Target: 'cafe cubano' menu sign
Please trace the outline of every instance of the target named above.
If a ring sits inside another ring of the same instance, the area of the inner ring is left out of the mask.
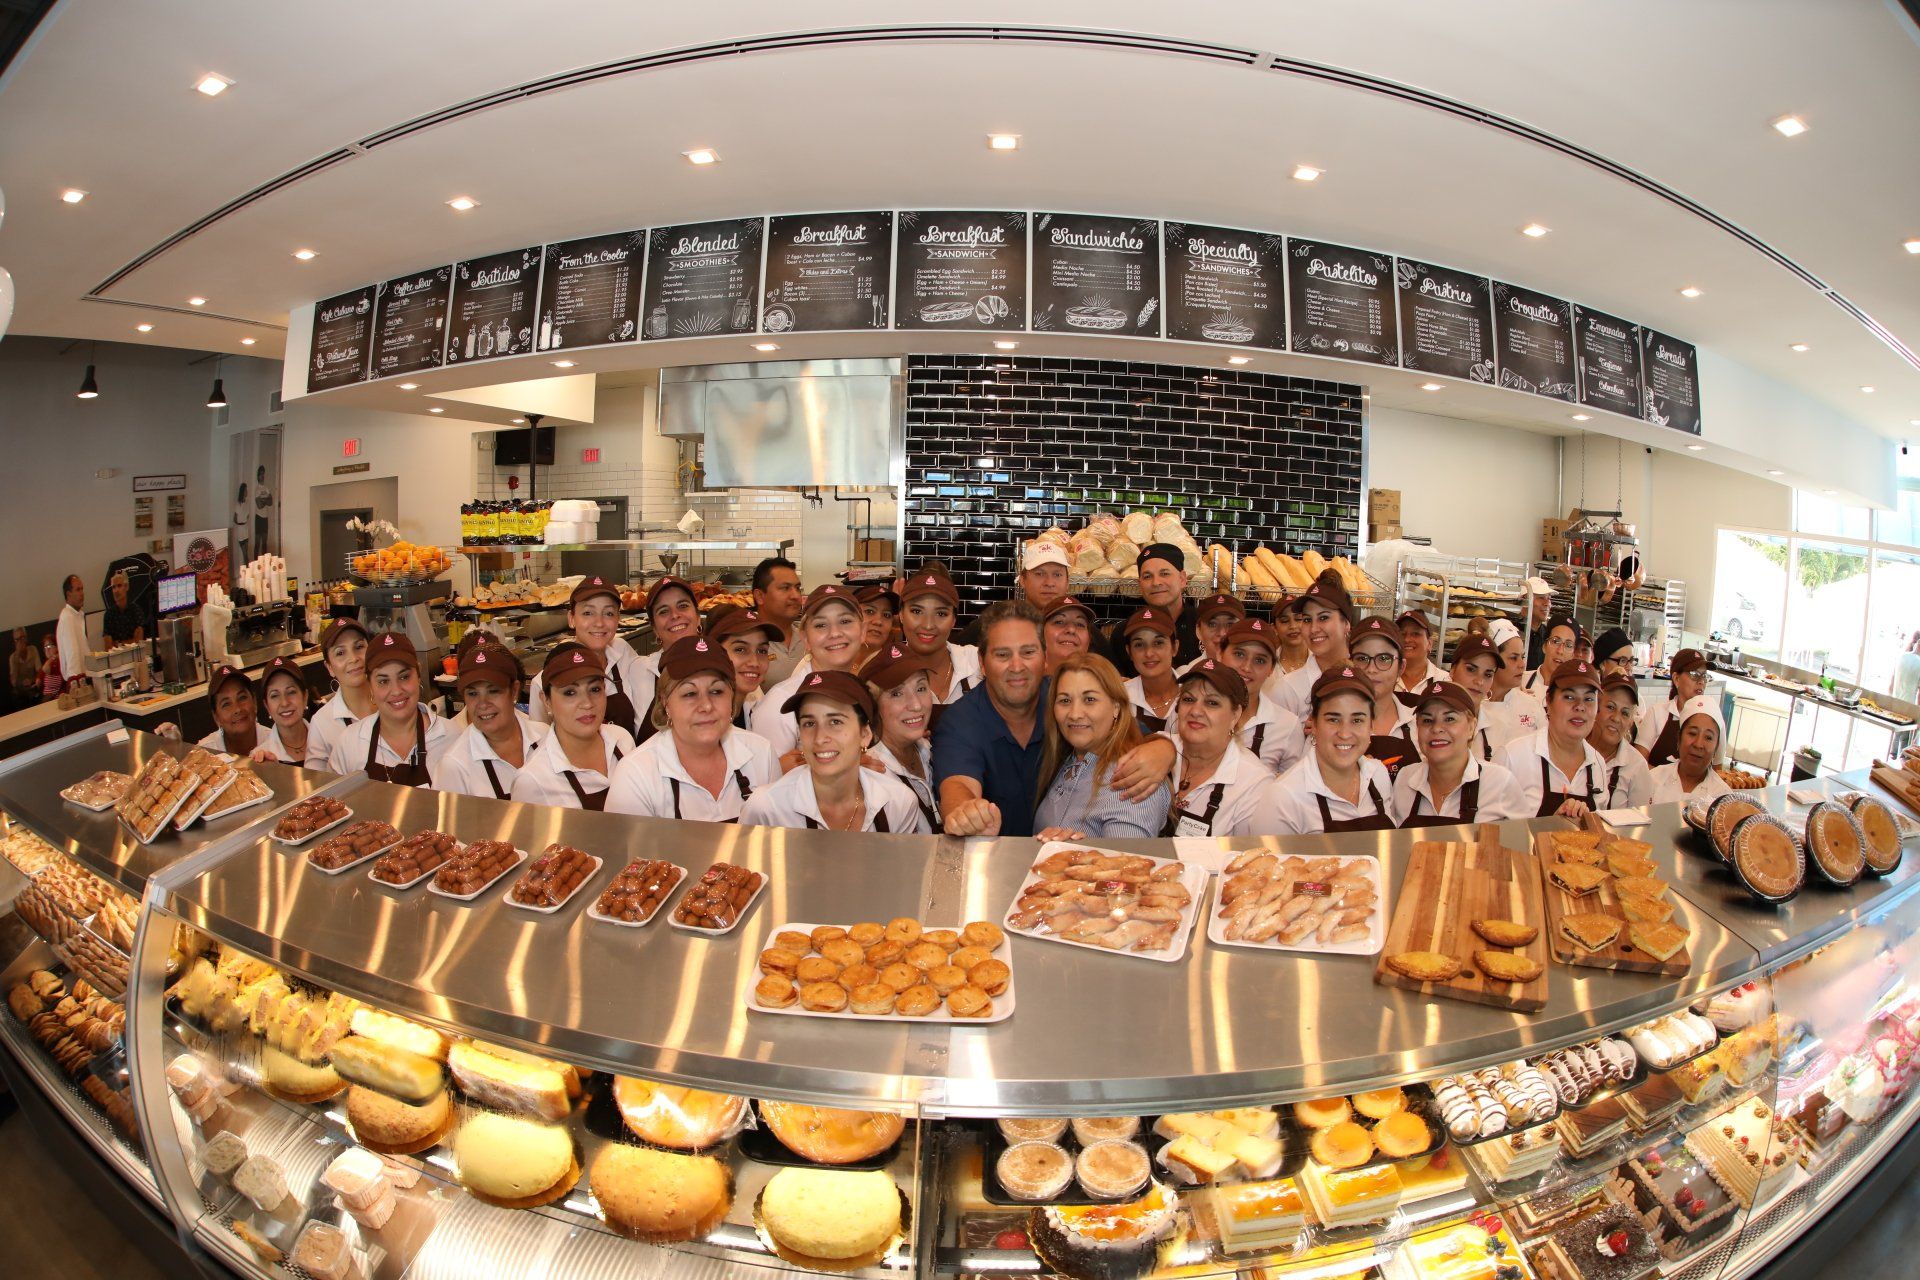
[[[645,232],[636,230],[546,245],[539,299],[536,350],[554,350],[636,341],[646,239]]]
[[[1279,234],[1170,222],[1164,228],[1167,279],[1166,336],[1171,339],[1281,349],[1285,348],[1284,238]]]
[[[1697,354],[1694,346],[1648,328],[1641,328],[1643,407],[1642,417],[1649,422],[1698,435],[1701,431]]]
[[[450,338],[446,355],[447,364],[531,353],[542,249],[535,247],[476,258],[455,265]]]
[[[1042,213],[1036,218],[1034,231],[1033,302],[1032,328],[1036,331],[1158,337],[1161,292],[1158,220],[1089,215]]]
[[[1028,214],[1020,212],[901,211],[899,225],[895,285],[897,329],[963,329],[1020,330],[1026,326]]]
[[[1571,304],[1580,404],[1631,417],[1641,414],[1640,326],[1605,313]]]
[[[871,212],[776,216],[770,219],[763,287],[762,330],[769,333],[833,330],[887,329],[891,270],[893,213]]]
[[[1386,365],[1398,363],[1395,309],[1395,275],[1391,258],[1371,251],[1311,241],[1289,241],[1288,284],[1292,352]]]
[[[755,301],[758,288],[764,221],[757,217],[653,228],[648,239],[648,268],[641,334],[647,340],[745,334],[755,332]]]
[[[372,369],[373,378],[401,375],[441,366],[445,345],[452,267],[443,267],[389,280],[378,286],[376,331]]]
[[[1402,258],[1396,260],[1396,277],[1399,293],[1399,331],[1402,368],[1490,384],[1495,380],[1495,368],[1490,285],[1488,278],[1433,264]]]
[[[1575,397],[1574,355],[1568,304],[1559,299],[1515,285],[1499,282],[1492,284],[1500,386],[1571,402]]]
[[[358,383],[366,378],[373,329],[374,287],[368,286],[317,302],[314,313],[308,383],[309,393]]]

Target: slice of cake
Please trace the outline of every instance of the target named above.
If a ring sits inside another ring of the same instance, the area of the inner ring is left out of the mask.
[[[1475,1215],[1472,1219],[1412,1238],[1403,1249],[1403,1257],[1418,1280],[1523,1280],[1528,1272],[1520,1251],[1501,1217],[1494,1215]]]
[[[1469,1148],[1472,1159],[1489,1181],[1497,1183],[1515,1182],[1542,1172],[1553,1164],[1562,1151],[1562,1139],[1556,1124],[1547,1124],[1492,1139]]]
[[[1305,1167],[1304,1180],[1308,1201],[1321,1225],[1330,1229],[1382,1221],[1393,1213],[1402,1198],[1403,1186],[1396,1168],[1390,1164],[1345,1171],[1327,1171],[1316,1161],[1309,1161]]]
[[[1629,1127],[1636,1133],[1645,1133],[1662,1124],[1684,1105],[1685,1100],[1680,1090],[1667,1075],[1653,1072],[1643,1084],[1620,1096],[1620,1100],[1626,1112]]]
[[[1533,1254],[1535,1264],[1547,1280],[1643,1280],[1658,1273],[1660,1254],[1655,1242],[1634,1212],[1623,1205],[1608,1205],[1601,1210],[1557,1228]]]
[[[1603,1098],[1581,1109],[1562,1112],[1555,1122],[1569,1155],[1577,1159],[1591,1156],[1626,1133],[1627,1119],[1624,1104],[1617,1098]]]
[[[1285,1248],[1296,1242],[1306,1223],[1307,1205],[1294,1178],[1280,1178],[1266,1181],[1216,1186],[1204,1193],[1226,1253],[1241,1253]]]

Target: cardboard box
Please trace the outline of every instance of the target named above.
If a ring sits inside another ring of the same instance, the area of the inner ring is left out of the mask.
[[[1397,522],[1385,523],[1375,522],[1369,524],[1368,542],[1374,543],[1399,539],[1403,534],[1403,527]]]
[[[1571,521],[1562,519],[1546,518],[1542,520],[1542,533],[1543,539],[1562,538]]]
[[[1566,553],[1566,544],[1563,538],[1543,538],[1540,558],[1545,561],[1564,562]]]
[[[1368,490],[1368,509],[1370,522],[1397,523],[1401,516],[1401,492],[1396,489],[1373,488]]]

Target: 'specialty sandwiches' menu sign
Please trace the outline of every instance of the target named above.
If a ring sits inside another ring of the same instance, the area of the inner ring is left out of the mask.
[[[1398,363],[1395,302],[1395,275],[1391,258],[1373,251],[1307,240],[1289,240],[1287,261],[1290,349],[1297,353],[1384,365]]]
[[[1166,336],[1171,339],[1285,350],[1284,236],[1276,234],[1170,221],[1164,231],[1166,270]]]
[[[833,330],[884,329],[888,327],[893,218],[892,212],[868,212],[777,216],[769,222],[760,327],[767,333]]]
[[[400,375],[440,367],[445,347],[452,266],[442,267],[389,280],[378,286],[376,332],[371,376],[376,378]]]
[[[641,337],[648,340],[746,334],[755,331],[764,219],[755,217],[655,228],[649,233],[647,274]]]
[[[1403,258],[1396,260],[1401,361],[1404,369],[1436,374],[1489,384],[1494,381],[1495,369],[1490,281],[1484,277],[1437,265]]]
[[[366,379],[372,337],[375,287],[367,286],[316,303],[311,339],[308,384],[309,393],[355,384]]]
[[[904,211],[898,215],[895,284],[896,327],[902,329],[966,329],[1019,330],[1026,327],[1028,214],[1018,212]]]

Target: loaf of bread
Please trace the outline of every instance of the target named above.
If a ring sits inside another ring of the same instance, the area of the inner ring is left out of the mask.
[[[1309,585],[1314,581],[1330,566],[1318,550],[1310,548],[1301,555],[1300,562],[1306,572]]]
[[[454,1043],[449,1054],[449,1066],[461,1091],[471,1100],[508,1112],[550,1121],[563,1120],[571,1110],[572,1092],[579,1084],[568,1066],[512,1051],[468,1042]]]
[[[1151,515],[1144,511],[1134,511],[1129,513],[1121,520],[1124,538],[1138,546],[1145,545],[1153,540],[1154,523]]]
[[[1085,532],[1073,536],[1068,547],[1068,557],[1073,572],[1084,575],[1107,562],[1106,546]]]
[[[1117,572],[1122,572],[1135,565],[1139,557],[1140,544],[1126,535],[1112,540],[1107,547],[1107,562]]]

